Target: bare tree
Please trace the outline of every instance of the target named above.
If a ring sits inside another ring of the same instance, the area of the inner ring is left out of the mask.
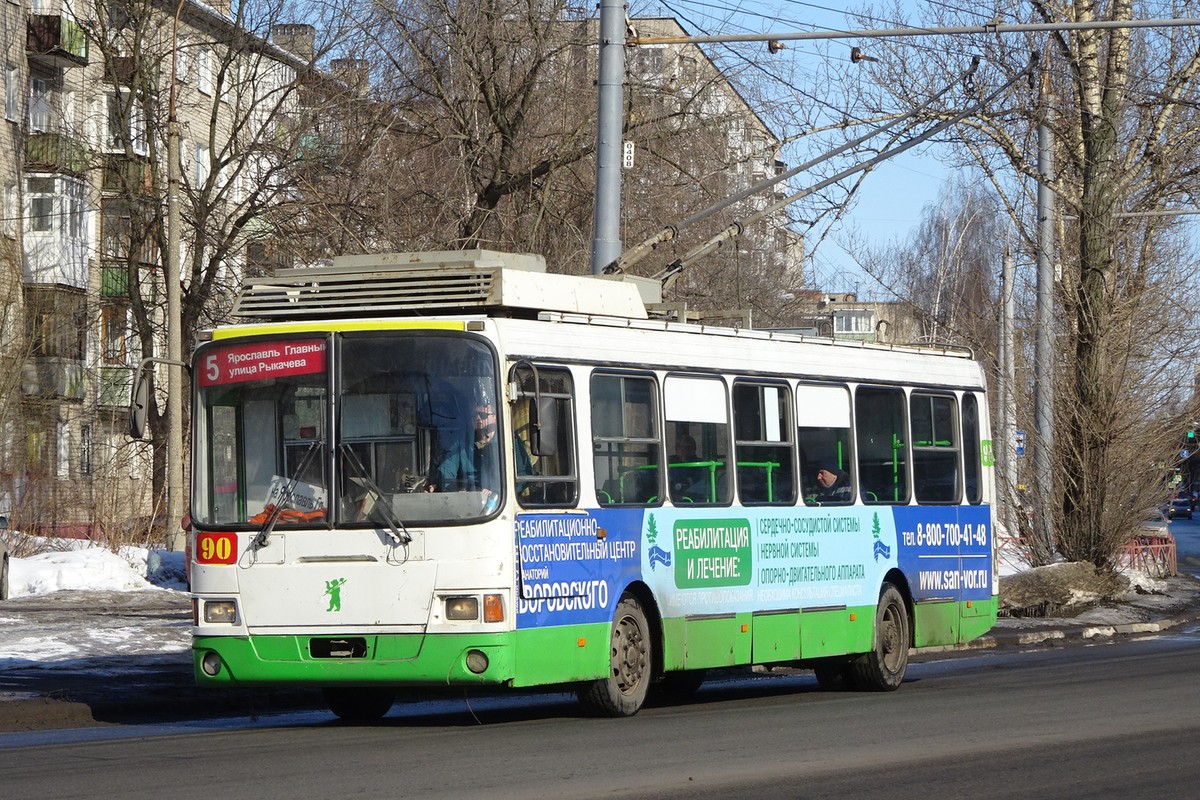
[[[1166,216],[1136,216],[1194,202],[1200,156],[1194,102],[1200,65],[1197,31],[1178,28],[1140,31],[1119,28],[1024,36],[950,37],[939,44],[923,38],[920,50],[898,41],[888,44],[872,76],[892,101],[908,109],[917,105],[908,88],[947,79],[973,53],[982,52],[989,67],[976,81],[995,81],[1027,59],[1029,50],[1043,50],[1050,101],[1043,107],[1036,86],[961,123],[951,144],[959,163],[982,171],[1010,214],[1020,245],[1031,254],[1036,242],[1032,199],[1038,178],[1033,140],[1038,122],[1052,126],[1057,166],[1054,185],[1066,219],[1056,257],[1062,276],[1055,290],[1060,317],[1054,324],[1056,350],[1055,485],[1035,487],[1065,556],[1107,567],[1139,518],[1165,495],[1162,465],[1169,460],[1175,431],[1174,399],[1163,379],[1182,350],[1162,337],[1169,276],[1179,266],[1169,257],[1175,221]],[[976,24],[982,19],[1057,21],[1119,20],[1172,15],[1168,5],[1115,0],[1107,3],[1034,1],[1030,3],[996,2],[964,14],[942,4],[930,4],[923,25]],[[951,113],[948,109],[926,112],[932,119]],[[886,11],[889,20],[901,15],[896,8]]]
[[[188,348],[198,330],[223,319],[247,263],[247,252],[274,233],[268,227],[268,212],[285,205],[291,193],[285,176],[305,155],[301,92],[319,77],[312,64],[321,56],[309,25],[287,27],[289,52],[269,43],[272,32],[282,21],[279,5],[234,4],[231,17],[199,4],[166,4],[150,0],[121,0],[88,27],[93,54],[102,59],[109,88],[106,110],[101,262],[107,270],[119,270],[132,320],[134,354],[154,354],[165,339],[164,281],[175,279],[160,272],[167,249],[167,142],[169,113],[174,110],[181,126],[183,251],[180,261],[182,340]],[[147,416],[153,444],[154,496],[162,496],[166,470],[165,401],[186,404],[186,398],[168,398],[152,390]]]
[[[447,0],[421,0],[415,3],[370,5],[354,17],[360,30],[345,49],[373,66],[370,95],[331,172],[299,180],[309,204],[295,217],[297,240],[314,244],[311,257],[338,253],[338,248],[411,250],[486,247],[542,252],[556,271],[581,273],[588,271],[593,205],[595,125],[596,23],[563,1],[496,0],[468,6]],[[757,154],[747,132],[765,125],[730,87],[729,79],[694,45],[629,49],[624,138],[635,146],[635,166],[624,173],[622,238],[631,243],[722,198],[744,183],[747,159],[775,169],[769,134]],[[760,255],[777,250],[776,232],[767,231],[727,249],[677,285],[674,298],[701,307],[724,307],[752,295],[757,276],[776,292],[784,275]],[[691,244],[730,223],[728,215],[689,233]],[[654,273],[683,251],[673,246],[642,271]],[[677,26],[666,20],[637,20],[638,32]]]

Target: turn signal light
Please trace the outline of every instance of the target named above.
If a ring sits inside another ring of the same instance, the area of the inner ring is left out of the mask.
[[[488,623],[501,622],[504,620],[504,611],[503,607],[502,596],[498,594],[490,594],[484,596],[484,622]]]

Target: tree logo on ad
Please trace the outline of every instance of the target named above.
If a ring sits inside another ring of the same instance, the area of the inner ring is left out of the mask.
[[[347,582],[343,577],[325,582],[325,590],[324,594],[330,597],[327,612],[341,612],[341,588]]]
[[[880,538],[881,527],[878,513],[873,514],[873,523],[872,530],[874,539],[873,548],[874,559],[878,561],[881,557],[885,559],[890,559],[890,547],[884,544]]]
[[[658,547],[656,543],[658,535],[656,523],[654,515],[650,514],[648,519],[646,540],[650,546],[649,551],[649,565],[653,571],[659,563],[666,567],[670,567],[672,562],[672,557],[670,552]]]

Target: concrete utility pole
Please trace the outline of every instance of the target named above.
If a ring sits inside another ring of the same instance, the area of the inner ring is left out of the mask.
[[[596,182],[594,206],[594,228],[591,267],[592,274],[598,274],[621,255],[622,247],[620,235],[621,159],[623,122],[623,87],[625,76],[625,4],[620,0],[600,0],[598,107],[596,151]]]
[[[177,117],[177,36],[179,19],[186,0],[179,0],[174,19],[171,42],[172,52],[167,139],[168,189],[167,251],[164,255],[164,277],[167,301],[167,416],[168,420],[167,469],[166,544],[167,550],[176,551],[184,549],[184,537],[180,525],[184,511],[183,460],[183,414],[181,301],[179,246],[180,242],[180,192],[181,176],[179,123]]]
[[[1053,174],[1053,141],[1050,127],[1053,111],[1051,104],[1053,96],[1049,91],[1047,74],[1043,72],[1040,96],[1042,118],[1038,128],[1038,174],[1037,211],[1038,215],[1035,364],[1035,412],[1036,446],[1034,451],[1037,491],[1038,529],[1049,552],[1053,552],[1053,531],[1051,526],[1050,501],[1054,497],[1052,459],[1054,440],[1053,414],[1054,402],[1054,290],[1055,278],[1053,265],[1055,193],[1052,188]]]
[[[1010,535],[1016,535],[1018,531],[1014,505],[1017,497],[1018,456],[1015,450],[1016,431],[1015,372],[1015,312],[1014,259],[1006,244],[1003,260],[1001,281],[1002,303],[1000,345],[1000,382],[999,392],[1001,419],[1001,446],[995,450],[1001,455],[1001,465],[1004,481],[1003,501],[1000,505],[1001,518]]]

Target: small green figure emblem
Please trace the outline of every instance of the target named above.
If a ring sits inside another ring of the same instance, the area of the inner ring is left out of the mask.
[[[324,594],[330,596],[329,605],[326,612],[341,612],[341,588],[346,582],[345,578],[334,579],[326,582],[326,586]]]

